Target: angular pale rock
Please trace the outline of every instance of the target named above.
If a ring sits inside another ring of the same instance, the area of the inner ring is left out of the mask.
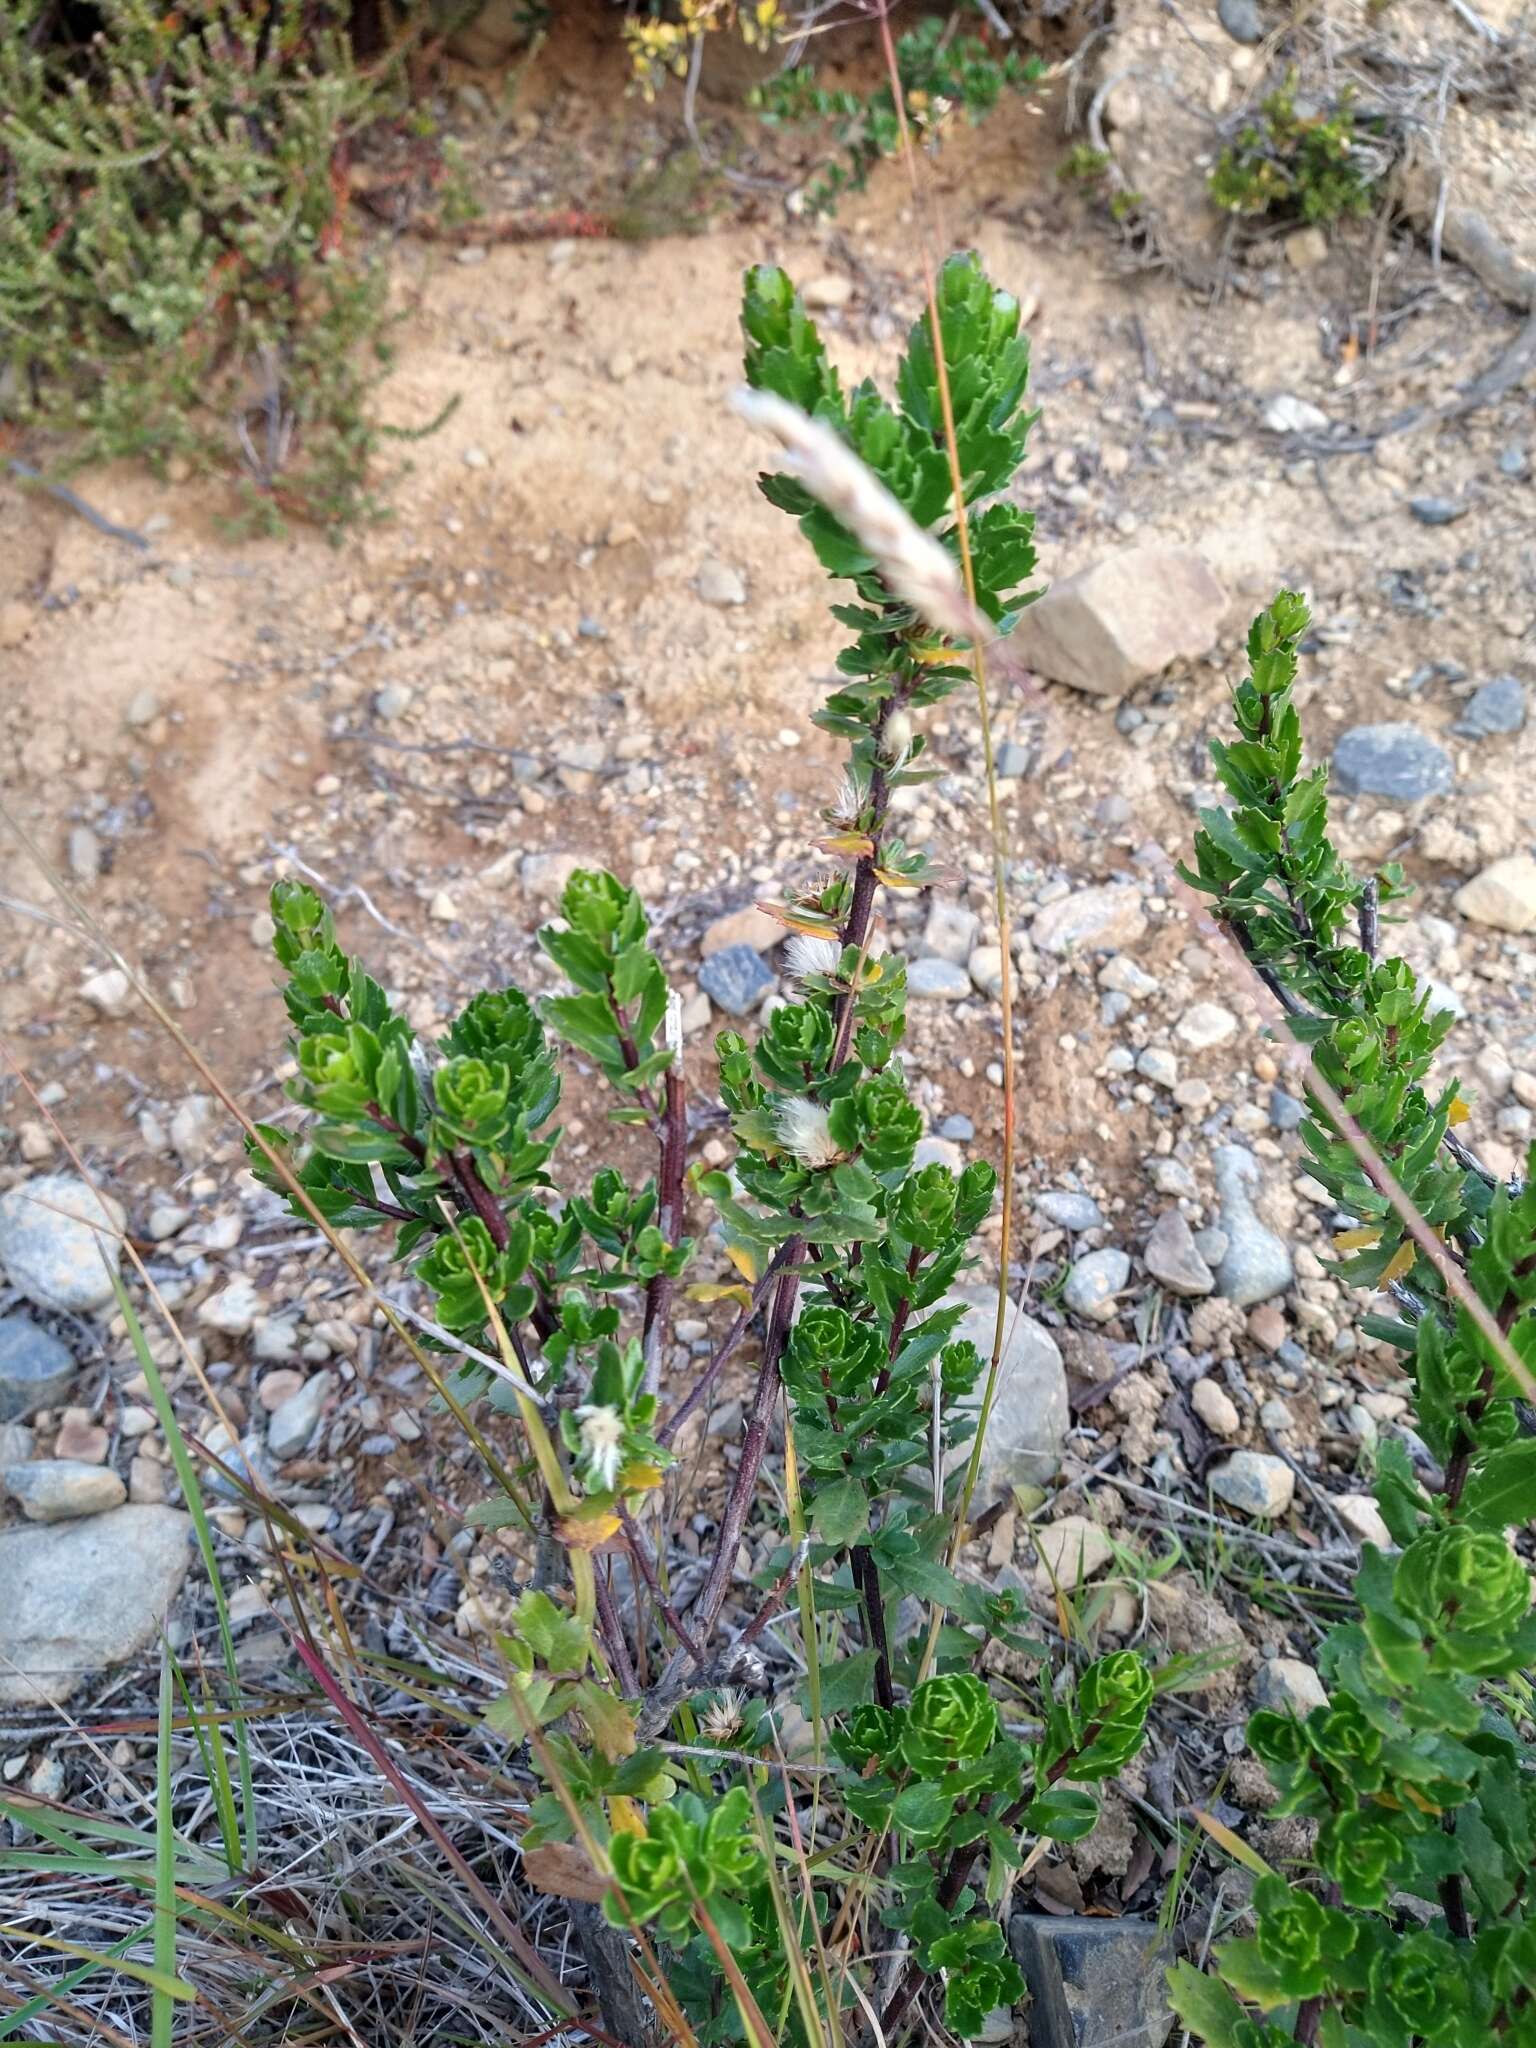
[[[1057,1470],[1070,1421],[1067,1380],[1061,1354],[1051,1334],[1012,1303],[1006,1317],[998,1383],[979,1468],[976,1499],[978,1505],[1016,1485],[1048,1480]],[[997,1299],[992,1289],[967,1286],[950,1291],[944,1305],[963,1305],[966,1311],[951,1341],[972,1341],[985,1362],[991,1358]],[[967,1463],[972,1448],[969,1442],[954,1449],[946,1463],[949,1470]]]
[[[1384,1550],[1394,1548],[1393,1539],[1375,1499],[1368,1495],[1345,1494],[1333,1496],[1332,1505],[1340,1520],[1363,1542]]]
[[[1515,854],[1495,862],[1457,890],[1453,900],[1458,911],[1470,921],[1516,935],[1536,931],[1536,860],[1527,854]]]
[[[557,902],[571,877],[583,864],[580,856],[567,852],[529,853],[522,858],[519,873],[523,890],[535,899],[552,904]]]
[[[1063,1304],[1073,1313],[1090,1320],[1105,1321],[1114,1313],[1115,1298],[1130,1278],[1130,1262],[1128,1254],[1116,1247],[1105,1247],[1088,1254],[1073,1264],[1062,1292]]]
[[[1218,1382],[1209,1377],[1201,1377],[1190,1390],[1190,1404],[1198,1418],[1215,1434],[1227,1438],[1236,1435],[1241,1425],[1239,1411],[1231,1398]]]
[[[1253,1195],[1262,1180],[1258,1161],[1244,1146],[1224,1145],[1214,1153],[1213,1166],[1220,1207],[1220,1227],[1227,1237],[1227,1248],[1216,1273],[1218,1292],[1241,1308],[1250,1307],[1283,1291],[1292,1281],[1294,1269],[1289,1247],[1260,1220],[1253,1205]]]
[[[29,1708],[62,1703],[96,1670],[125,1661],[151,1644],[191,1562],[189,1516],[165,1507],[128,1505],[82,1521],[0,1530],[0,1583],[6,1594],[0,1605],[0,1705]]]
[[[1295,1477],[1289,1465],[1276,1455],[1241,1449],[1208,1473],[1208,1483],[1216,1498],[1254,1518],[1276,1519],[1287,1511],[1294,1497]]]
[[[1328,1695],[1316,1670],[1300,1659],[1280,1657],[1262,1662],[1256,1674],[1253,1688],[1255,1700],[1260,1707],[1276,1712],[1290,1712],[1302,1719],[1315,1707],[1328,1705]]]
[[[749,905],[715,919],[706,929],[701,940],[700,951],[704,959],[731,946],[746,945],[761,953],[772,949],[786,937],[785,927],[767,913]]]
[[[1175,1028],[1174,1035],[1185,1045],[1197,1052],[1224,1043],[1238,1031],[1238,1019],[1224,1006],[1209,1001],[1193,1005],[1185,1011]]]
[[[1204,559],[1195,550],[1150,545],[1122,550],[1052,587],[1043,598],[1024,612],[1013,642],[1030,666],[1045,676],[1089,692],[1119,698],[1140,681],[1156,675],[1177,660],[1204,656],[1216,645],[1228,596]]]
[[[1055,955],[1120,949],[1134,944],[1143,937],[1148,926],[1139,891],[1134,885],[1110,883],[1079,889],[1040,910],[1030,928],[1030,937],[1036,949]]]
[[[922,942],[923,954],[965,965],[976,946],[980,930],[980,919],[976,913],[953,899],[935,895],[930,901]]]
[[[120,1506],[127,1497],[123,1479],[105,1466],[71,1459],[44,1459],[7,1467],[0,1474],[5,1489],[21,1504],[23,1514],[32,1522],[54,1522],[96,1515]]]
[[[1054,1584],[1067,1591],[1073,1590],[1101,1569],[1114,1556],[1113,1545],[1102,1527],[1083,1516],[1067,1515],[1033,1532],[1033,1539],[1041,1560],[1035,1575],[1038,1583],[1047,1590]]]
[[[272,1456],[280,1462],[298,1454],[307,1444],[317,1425],[334,1384],[332,1374],[322,1371],[307,1380],[272,1413],[268,1427],[267,1446]]]
[[[238,1274],[226,1287],[202,1303],[197,1310],[198,1322],[228,1335],[242,1335],[249,1332],[263,1306],[262,1298],[251,1279]]]
[[[77,1175],[59,1174],[36,1177],[11,1189],[0,1201],[0,1269],[21,1294],[40,1307],[85,1314],[101,1309],[114,1299],[112,1277],[119,1268],[125,1212],[112,1198],[101,1198]]]
[[[83,999],[105,1017],[115,1019],[126,1015],[133,998],[133,990],[127,974],[117,967],[110,967],[90,976],[81,986],[80,993]]]
[[[1197,1248],[1189,1224],[1180,1210],[1170,1207],[1160,1216],[1149,1237],[1144,1252],[1145,1263],[1151,1276],[1171,1292],[1184,1297],[1198,1297],[1210,1294],[1215,1286],[1214,1275]]]

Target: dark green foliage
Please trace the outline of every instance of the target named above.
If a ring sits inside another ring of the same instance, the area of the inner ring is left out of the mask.
[[[1007,50],[1000,56],[977,34],[956,33],[956,17],[936,14],[925,17],[895,41],[896,64],[908,123],[919,137],[935,136],[955,109],[974,125],[994,110],[1006,92],[1027,91],[1044,73],[1042,61]],[[817,124],[830,129],[835,152],[806,189],[806,205],[813,214],[831,215],[845,192],[862,190],[875,163],[900,148],[900,127],[896,100],[888,79],[867,93],[821,87],[814,65],[805,64],[781,73],[752,93],[752,103],[768,126],[801,127]]]
[[[1261,103],[1257,119],[1247,124],[1221,154],[1208,182],[1215,204],[1232,213],[1323,223],[1373,211],[1391,159],[1379,143],[1382,122],[1357,118],[1352,91],[1348,87],[1331,107],[1304,111],[1298,104],[1298,82],[1293,71],[1284,85]]]
[[[368,475],[382,438],[372,413],[373,391],[388,366],[386,279],[348,219],[347,148],[370,125],[404,107],[401,56],[362,66],[344,33],[348,7],[279,0],[270,8],[226,7],[199,0],[171,9],[142,0],[101,0],[90,10],[60,10],[49,0],[0,0],[0,377],[9,411],[23,423],[62,435],[70,463],[126,456],[240,473],[250,509],[271,523],[290,512],[334,525],[374,510]],[[86,36],[70,29],[87,12],[97,24]]]
[[[1313,1173],[1364,1227],[1344,1235],[1343,1277],[1393,1292],[1405,1319],[1371,1324],[1413,1355],[1420,1432],[1445,1469],[1441,1485],[1421,1485],[1400,1445],[1382,1447],[1376,1493],[1398,1554],[1365,1549],[1356,1581],[1360,1618],[1332,1631],[1320,1659],[1332,1699],[1302,1720],[1267,1712],[1252,1717],[1248,1738],[1281,1792],[1277,1811],[1315,1817],[1317,1891],[1266,1877],[1254,1891],[1255,1935],[1217,1947],[1219,1983],[1180,1964],[1172,1983],[1179,2014],[1213,2048],[1254,2048],[1295,2035],[1334,2048],[1445,2048],[1536,2039],[1530,2012],[1536,1925],[1526,1919],[1526,1887],[1536,1834],[1536,1751],[1528,1741],[1528,1672],[1536,1658],[1530,1570],[1505,1531],[1536,1512],[1536,1444],[1516,1438],[1515,1390],[1498,1352],[1412,1240],[1377,1181],[1314,1096],[1303,1132]],[[1434,1015],[1403,962],[1376,958],[1376,908],[1404,893],[1395,870],[1361,886],[1327,840],[1326,770],[1304,773],[1292,688],[1307,609],[1283,592],[1249,635],[1250,676],[1233,699],[1238,742],[1212,750],[1234,809],[1204,813],[1188,875],[1288,1009],[1292,1029],[1522,1360],[1536,1356],[1536,1199],[1529,1188],[1496,1186],[1450,1131],[1464,1111],[1454,1080],[1430,1094],[1424,1083],[1450,1019]],[[1280,2021],[1260,2026],[1243,2002]]]
[[[965,1583],[951,1569],[961,1477],[944,1471],[974,1432],[982,1356],[954,1334],[965,1309],[948,1299],[996,1197],[992,1166],[914,1165],[924,1123],[902,1064],[906,992],[901,960],[869,952],[874,895],[927,872],[890,829],[891,793],[925,774],[913,714],[971,679],[958,651],[887,589],[877,565],[797,485],[770,477],[763,488],[799,521],[825,567],[854,581],[859,604],[839,611],[857,635],[822,721],[849,740],[848,784],[826,816],[842,870],[784,906],[795,992],[754,1035],[719,1034],[719,1092],[737,1148],[731,1170],[694,1174],[691,1187],[765,1314],[755,1417],[782,1402],[793,1447],[797,1522],[756,1485],[765,1432],[748,1430],[732,1487],[739,1533],[752,1506],[770,1517],[766,1585],[797,1585],[806,1627],[830,1631],[801,1696],[836,1767],[819,1779],[804,1895],[794,1893],[798,1948],[845,1927],[852,1871],[863,1870],[858,1909],[909,1940],[908,1961],[881,2020],[889,2042],[937,2019],[964,2034],[1024,1989],[991,1910],[1034,1842],[1078,1840],[1099,1813],[1087,1783],[1108,1776],[1140,1746],[1153,1686],[1139,1657],[1117,1655],[1042,1678],[1037,1742],[1010,1737],[979,1668],[991,1642],[1044,1664],[1017,1597]],[[515,1742],[536,1726],[563,1787],[535,1801],[528,1844],[583,1840],[607,1855],[624,1896],[607,1900],[610,1918],[653,1926],[666,1973],[700,2042],[740,2042],[743,2023],[704,1913],[779,2039],[820,2047],[828,2015],[805,2006],[855,1998],[847,1976],[795,1977],[782,1924],[785,1778],[761,1769],[779,1738],[775,1707],[741,1701],[682,1646],[658,1726],[711,1745],[677,1766],[637,1746],[647,1709],[618,1692],[613,1622],[579,1600],[588,1546],[633,1536],[629,1504],[661,1484],[671,1438],[649,1370],[655,1326],[689,1262],[692,1240],[662,1233],[685,1139],[665,983],[638,897],[609,874],[577,872],[539,940],[571,988],[535,1006],[512,989],[475,996],[431,1055],[337,938],[313,891],[281,883],[272,904],[309,1145],[267,1133],[318,1205],[356,1225],[397,1219],[440,1330],[494,1355],[503,1329],[529,1381],[512,1395],[480,1359],[462,1360],[452,1390],[548,1417],[548,1450],[529,1502],[485,1502],[480,1523],[535,1522],[540,1495],[569,1494],[540,1533],[572,1548],[572,1598],[525,1594],[505,1643],[511,1686],[490,1721]],[[1029,518],[1002,499],[1025,447],[1027,358],[1015,304],[964,257],[944,269],[939,298],[966,498],[993,500],[973,523],[979,601],[1007,628],[1033,563]],[[867,384],[846,400],[813,326],[781,272],[749,276],[743,318],[752,380],[816,411],[864,452],[885,483],[955,542],[932,338],[920,322],[899,372],[897,407]],[[557,1079],[547,1032],[597,1068],[619,1100],[613,1115],[661,1138],[659,1182],[635,1186],[611,1164],[556,1193]],[[930,1605],[936,1627],[891,1639],[905,1597]],[[683,1622],[710,1643],[720,1605]],[[859,1964],[858,1993],[873,2001],[881,1980]]]

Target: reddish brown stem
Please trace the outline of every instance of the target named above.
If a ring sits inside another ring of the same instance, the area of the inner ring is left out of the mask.
[[[754,1288],[749,1302],[741,1309],[685,1399],[657,1431],[658,1442],[669,1446],[682,1427],[711,1391],[722,1369],[737,1348],[784,1266],[790,1241],[776,1251]]]
[[[659,1175],[658,1227],[669,1248],[675,1246],[683,1234],[687,1137],[685,1084],[677,1063],[666,1072]],[[662,1352],[670,1332],[672,1306],[676,1282],[671,1274],[657,1273],[647,1285],[642,1343],[645,1362],[646,1390],[653,1393],[658,1389]]]

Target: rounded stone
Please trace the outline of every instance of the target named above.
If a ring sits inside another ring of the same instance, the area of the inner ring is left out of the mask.
[[[38,1409],[61,1406],[67,1398],[77,1371],[76,1360],[60,1338],[20,1313],[0,1318],[0,1422],[23,1420]]]
[[[1375,795],[1407,802],[1449,792],[1455,780],[1451,759],[1437,743],[1415,726],[1400,721],[1355,727],[1341,735],[1333,752],[1333,774],[1338,787],[1347,794]]]
[[[101,1198],[82,1178],[69,1174],[41,1176],[18,1185],[0,1198],[0,1267],[19,1292],[38,1306],[69,1313],[91,1313],[114,1301],[113,1279],[119,1267],[125,1212],[114,1200]]]
[[[1103,1321],[1113,1314],[1116,1294],[1127,1284],[1130,1271],[1129,1255],[1116,1247],[1104,1247],[1075,1262],[1068,1276],[1062,1295],[1063,1305],[1073,1313],[1090,1320]]]

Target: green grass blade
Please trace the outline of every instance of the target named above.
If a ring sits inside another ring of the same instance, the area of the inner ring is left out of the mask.
[[[7,2017],[0,2020],[0,2042],[17,2038],[29,2023],[43,2014],[56,2000],[68,1997],[78,1986],[100,1968],[110,1967],[139,1936],[131,1933],[107,1950],[99,1960],[86,1962],[65,1973],[56,1984],[26,2000]]]
[[[227,1862],[232,1871],[238,1867],[240,1859],[240,1832],[226,1750],[216,1709],[210,1697],[206,1672],[198,1659],[204,1711],[200,1712],[193,1699],[189,1683],[179,1661],[172,1656],[173,1676],[196,1740],[218,1818]]]
[[[119,1950],[143,1939],[153,1931],[152,1927],[141,1928],[110,1951],[102,1951],[23,1927],[0,1923],[0,1936],[19,1942],[34,1944],[89,1963],[93,1968],[110,1968],[163,1993],[168,1998],[183,2001],[194,2001],[198,1994],[193,1986],[174,1975],[166,1979],[155,1967],[128,1960]]]
[[[169,1645],[162,1642],[157,1739],[157,1787],[154,1934],[155,1969],[165,1984],[176,1981],[177,1925],[175,1838],[172,1827],[171,1736],[174,1708],[174,1692]],[[152,1989],[151,2016],[151,2048],[172,2048],[175,2002],[170,1992],[158,1985]]]
[[[113,1274],[114,1285],[128,1334],[150,1392],[151,1401],[168,1445],[194,1529],[215,1602],[223,1659],[234,1705],[239,1709],[243,1700],[228,1609],[220,1579],[206,1510],[196,1468],[178,1423],[159,1370],[151,1354],[145,1333],[120,1276]],[[236,1711],[235,1738],[241,1795],[245,1867],[254,1870],[259,1860],[256,1810],[249,1743],[243,1715]],[[238,1861],[231,1854],[230,1867],[232,1874],[238,1869]]]

